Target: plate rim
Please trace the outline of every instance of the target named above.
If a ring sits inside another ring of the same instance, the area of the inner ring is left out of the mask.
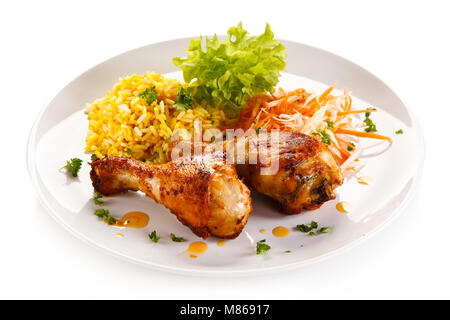
[[[107,248],[96,242],[63,221],[59,216],[56,209],[51,206],[42,191],[42,187],[38,182],[37,169],[35,160],[36,142],[36,130],[45,112],[52,102],[55,97],[69,86],[75,81],[100,65],[118,57],[143,48],[170,42],[183,41],[188,41],[194,37],[185,37],[170,40],[155,42],[123,52],[100,62],[78,75],[61,88],[39,112],[34,121],[29,134],[26,149],[26,156],[27,170],[40,203],[45,210],[58,224],[62,226],[74,236],[90,246],[100,251],[109,255],[131,263],[155,270],[168,272],[176,274],[192,276],[221,277],[237,277],[253,275],[254,276],[271,273],[278,271],[286,271],[314,264],[340,254],[342,254],[372,237],[377,233],[384,229],[403,213],[405,208],[411,201],[413,197],[417,192],[419,184],[422,178],[425,156],[425,141],[422,128],[418,120],[403,99],[388,85],[373,73],[353,62],[345,58],[326,50],[298,42],[289,40],[280,39],[281,42],[289,42],[307,47],[310,49],[320,51],[352,64],[362,69],[373,76],[395,94],[402,103],[411,119],[411,127],[416,128],[418,139],[417,144],[420,148],[418,163],[416,170],[412,178],[413,179],[410,191],[402,201],[384,221],[361,237],[346,244],[341,247],[315,257],[300,261],[289,263],[283,265],[260,268],[250,268],[245,270],[201,269],[190,269],[183,267],[174,267],[153,262],[145,261],[141,259],[128,256],[113,249]]]

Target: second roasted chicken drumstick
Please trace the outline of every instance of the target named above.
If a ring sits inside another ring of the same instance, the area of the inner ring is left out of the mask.
[[[128,158],[106,157],[97,160],[92,163],[91,178],[95,190],[104,195],[110,195],[129,190],[139,190],[171,210],[183,224],[187,225],[196,235],[205,238],[211,235],[222,238],[234,238],[238,236],[246,224],[249,215],[252,209],[249,189],[238,179],[235,168],[231,165],[227,165],[220,156],[202,157],[176,160],[163,165],[154,165]]]
[[[298,214],[304,209],[317,209],[324,203],[335,198],[334,189],[343,184],[343,176],[328,147],[323,143],[307,135],[285,131],[281,131],[276,135],[267,135],[271,139],[263,140],[260,134],[255,141],[259,151],[262,140],[266,141],[265,146],[269,155],[267,163],[262,163],[259,156],[257,163],[253,164],[236,164],[238,175],[243,178],[245,183],[251,186],[258,191],[276,200],[279,204],[282,211],[288,214]],[[273,160],[278,163],[276,172],[269,174],[263,174],[263,168],[271,167]]]

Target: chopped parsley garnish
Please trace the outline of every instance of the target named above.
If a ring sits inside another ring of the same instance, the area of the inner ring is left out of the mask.
[[[148,88],[139,94],[139,97],[145,100],[148,106],[152,105],[153,102],[157,101],[157,97],[158,98],[155,86],[154,86],[149,89]]]
[[[91,161],[93,162],[97,160],[98,158],[95,153],[91,155]]]
[[[186,111],[193,108],[194,99],[192,96],[192,89],[190,86],[187,90],[180,86],[179,87],[179,91],[177,95],[175,104],[173,106],[175,109],[180,110]]]
[[[112,225],[116,223],[116,219],[110,216],[109,214],[109,210],[103,209],[99,209],[94,212],[94,213],[96,216],[102,219],[103,219],[103,221],[110,225]]]
[[[371,114],[371,112],[366,112],[365,115],[366,118],[370,116]],[[367,110],[371,110],[375,111],[377,109],[369,107],[368,109],[367,107]]]
[[[149,233],[149,238],[150,238],[152,242],[157,243],[160,239],[161,238],[156,235],[156,230],[154,230],[150,235]]]
[[[96,193],[96,194],[93,198],[94,203],[97,205],[102,206],[104,203],[105,202],[98,200],[103,197],[102,194],[98,193]]]
[[[131,148],[127,148],[126,151],[127,154],[130,155],[132,154],[132,149]]]
[[[94,214],[100,218],[104,218],[103,219],[109,216],[109,210],[105,209],[99,209],[95,211]]]
[[[315,236],[319,234],[323,234],[327,233],[332,229],[328,226],[329,227],[323,227],[316,231],[317,232],[312,231],[318,228],[318,223],[314,221],[313,220],[309,226],[304,224],[296,226],[296,229],[304,233],[308,233],[309,236]]]
[[[328,130],[329,129],[330,129],[334,127],[334,122],[332,121],[326,120]]]
[[[321,142],[322,142],[329,145],[331,144],[331,139],[330,135],[326,132],[326,129],[321,130],[323,131],[317,132],[313,132],[312,135],[316,136],[321,135]]]
[[[177,242],[183,242],[186,240],[182,237],[176,237],[175,234],[171,233],[170,236],[172,240],[172,241]]]
[[[324,227],[319,230],[318,233],[322,234],[327,233],[332,229],[328,226],[329,227]]]
[[[329,134],[327,133],[325,129],[319,133],[322,135],[321,141],[326,144],[330,145],[331,143],[331,138]]]
[[[263,128],[259,127],[256,129],[256,133],[260,133],[262,129]]]
[[[83,161],[81,159],[77,158],[71,158],[69,162],[68,160],[67,163],[65,167],[60,168],[60,170],[65,169],[74,177],[77,177]]]
[[[110,216],[109,216],[104,220],[108,225],[112,225],[116,224],[116,219]]]
[[[371,112],[366,112],[365,114],[365,118],[363,122],[365,123],[367,127],[365,129],[366,132],[376,132],[377,130],[376,126],[370,118]],[[368,108],[368,110],[377,110],[374,108]]]
[[[403,134],[403,130],[401,129],[400,129],[396,131],[395,130],[395,134]]]
[[[285,253],[291,253],[291,251],[290,250],[286,250],[286,251],[283,252]]]
[[[350,151],[354,150],[355,146],[355,144],[351,142],[349,144],[351,145],[347,146],[347,150]]]
[[[298,225],[296,227],[297,230],[303,232],[303,233],[307,233],[313,230],[318,228],[318,223],[314,221],[311,221],[311,224],[309,226],[304,224]]]
[[[365,129],[366,132],[376,132],[377,130],[376,126],[373,122],[369,117],[365,117],[367,118],[363,121],[367,126]]]
[[[264,239],[259,241],[258,241],[256,245],[256,254],[259,255],[266,253],[267,251],[271,249],[271,248],[268,244],[264,243],[266,242],[266,239]]]

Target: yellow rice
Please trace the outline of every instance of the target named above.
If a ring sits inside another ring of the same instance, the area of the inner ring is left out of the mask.
[[[168,150],[171,135],[178,129],[186,129],[193,135],[194,122],[197,118],[202,121],[203,130],[217,127],[223,124],[226,118],[222,110],[196,104],[193,108],[186,111],[178,110],[173,107],[181,83],[174,79],[165,78],[161,75],[149,72],[144,75],[133,75],[119,79],[119,81],[106,96],[86,106],[86,111],[89,121],[89,128],[86,139],[86,151],[93,153],[99,158],[105,155],[130,157],[140,160],[149,160],[155,163],[164,163],[169,161]],[[140,98],[138,94],[154,86],[158,95],[158,101],[149,106],[144,99]],[[183,83],[184,88],[188,87]]]

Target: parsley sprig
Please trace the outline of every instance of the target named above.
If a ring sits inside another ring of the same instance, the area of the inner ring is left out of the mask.
[[[332,129],[334,126],[334,122],[329,120],[326,120],[327,126],[328,129]]]
[[[318,223],[312,220],[309,226],[304,224],[298,225],[297,224],[296,229],[304,233],[307,233],[313,230],[318,228]]]
[[[156,231],[155,229],[150,235],[149,233],[149,238],[150,238],[152,242],[157,243],[160,239],[161,238],[157,236]]]
[[[193,108],[194,99],[192,95],[192,88],[190,87],[186,89],[185,89],[181,86],[179,86],[179,91],[177,95],[175,105],[174,103],[173,107],[178,110],[186,111]]]
[[[323,227],[318,230],[314,232],[313,230],[319,229],[318,228],[319,226],[317,222],[313,221],[312,220],[309,226],[305,224],[297,225],[296,228],[299,231],[304,233],[308,233],[309,236],[315,236],[319,234],[323,234],[328,233],[331,229],[331,227],[327,226],[328,227]]]
[[[109,210],[105,209],[99,209],[94,212],[94,213],[96,216],[102,219],[103,219],[103,221],[110,225],[112,225],[116,223],[116,219],[110,216],[109,214]]]
[[[318,230],[320,231],[317,231],[321,234],[329,233],[329,232],[331,229],[331,227],[327,226],[328,227],[324,227]]]
[[[370,118],[371,113],[370,111],[365,113],[365,118],[363,122],[365,123],[367,127],[365,129],[366,132],[376,132],[377,130],[376,126]],[[377,110],[374,108],[368,108],[368,110]]]
[[[265,239],[258,241],[256,245],[256,254],[259,255],[266,253],[267,251],[271,249],[271,248],[272,247],[265,243],[266,241],[266,239]]]
[[[154,86],[149,89],[148,88],[146,89],[142,92],[139,95],[140,98],[145,100],[148,106],[150,106],[154,103],[153,102],[157,101],[158,96],[156,90],[155,86]]]
[[[93,198],[94,203],[97,205],[101,206],[105,203],[103,201],[99,200],[99,199],[103,198],[102,194],[98,193],[96,193],[96,194]]]
[[[331,138],[329,134],[327,133],[326,129],[321,130],[323,131],[317,132],[313,132],[312,135],[316,136],[320,135],[321,137],[321,142],[325,143],[326,144],[331,145]]]
[[[185,239],[182,237],[176,237],[175,234],[171,233],[170,236],[173,242],[185,242]]]
[[[349,142],[350,145],[347,146],[347,150],[350,151],[354,150],[355,146],[356,146],[353,142]]]
[[[368,116],[363,122],[368,126],[365,129],[366,132],[376,132],[377,130],[376,126],[373,122]]]
[[[81,167],[83,161],[81,159],[77,158],[71,158],[68,162],[67,160],[67,164],[61,168],[60,169],[60,170],[64,169],[68,172],[74,177],[78,177],[78,173]]]
[[[370,116],[371,114],[371,111],[375,111],[376,111],[376,108],[375,108],[370,107],[366,109],[368,110],[372,110],[367,112],[365,112],[365,116],[366,118]]]

